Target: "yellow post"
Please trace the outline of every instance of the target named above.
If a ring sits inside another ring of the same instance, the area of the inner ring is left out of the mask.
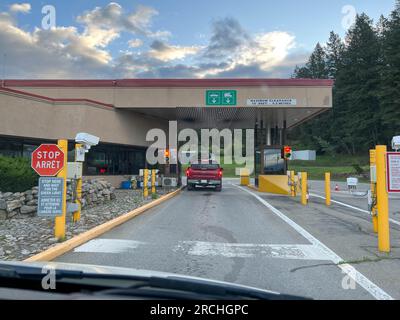
[[[81,214],[82,186],[82,177],[79,177],[76,182],[76,198],[75,203],[79,206],[78,210],[73,213],[73,222],[77,222],[80,220]],[[80,148],[84,145],[80,144],[75,144],[75,150],[81,149]],[[76,151],[75,154],[75,161],[77,161],[76,156]]]
[[[376,184],[377,192],[377,200],[378,222],[378,247],[379,251],[384,252],[390,252],[389,220],[388,199],[388,193],[386,189],[386,163],[385,165],[387,147],[380,145],[376,147],[376,164],[377,186]]]
[[[374,206],[373,206],[371,210],[372,214],[373,231],[378,234],[378,218],[376,205]],[[376,173],[376,153],[375,149],[371,149],[373,150],[370,150],[370,168],[371,168],[375,167],[375,171]],[[376,199],[376,181],[372,181],[372,175],[370,185],[372,199]],[[370,170],[373,171],[373,169]]]
[[[308,200],[307,199],[307,185],[308,187],[307,180],[307,173],[305,172],[301,172],[301,204],[303,205],[307,205]]]
[[[156,179],[156,171],[157,170],[153,169],[151,171],[151,193],[154,194],[156,193],[156,189],[155,185]]]
[[[325,175],[325,195],[326,201],[325,201],[327,206],[330,206],[331,204],[331,190],[330,183],[331,177],[330,172],[326,172]]]
[[[63,192],[62,211],[62,215],[55,218],[55,227],[54,231],[55,237],[62,240],[65,239],[66,212],[66,201],[67,187],[66,183],[67,175],[67,166],[68,144],[68,140],[58,140],[58,146],[64,153],[64,164],[63,168],[57,175],[58,178],[62,178],[64,179],[63,186]]]
[[[243,186],[248,186],[250,183],[249,170],[246,168],[241,168],[240,171],[240,185]]]
[[[148,169],[144,169],[143,176],[143,197],[146,198],[148,197]]]
[[[295,177],[295,173],[294,171],[290,171],[290,177],[291,187],[290,185],[291,195],[292,197],[296,197],[296,192]]]

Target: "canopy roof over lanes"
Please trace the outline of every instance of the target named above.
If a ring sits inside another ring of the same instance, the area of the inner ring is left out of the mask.
[[[305,79],[123,79],[119,80],[2,80],[2,88],[39,99],[47,99],[72,104],[79,101],[107,106],[116,109],[121,112],[138,113],[164,120],[178,120],[181,126],[200,128],[253,128],[256,122],[261,123],[265,126],[282,128],[286,122],[286,127],[291,128],[331,108],[332,104],[332,92],[333,80]],[[228,106],[214,105],[207,105],[206,96],[209,90],[223,90],[236,91],[236,104]],[[265,104],[266,100],[280,102],[277,104]],[[250,102],[255,100],[263,102],[256,105]],[[286,105],[281,101],[292,101]]]

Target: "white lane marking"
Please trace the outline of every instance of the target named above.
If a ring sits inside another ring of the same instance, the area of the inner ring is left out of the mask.
[[[131,240],[115,239],[94,239],[74,249],[74,252],[95,253],[121,253],[135,249],[144,244],[144,242],[135,241]]]
[[[370,212],[366,210],[350,205],[336,200],[331,199],[331,202],[334,203],[339,204],[341,205],[357,211],[369,214],[370,216]],[[321,196],[316,194],[310,193],[310,196],[312,196],[326,200],[325,199],[325,197]],[[397,221],[391,218],[389,218],[389,221],[395,224],[400,226],[400,222]]]
[[[332,262],[336,264],[342,271],[355,281],[375,298],[378,300],[393,300],[392,297],[349,264],[343,263],[343,259],[317,239],[299,225],[285,215],[280,211],[274,207],[269,203],[256,194],[242,187],[236,185],[236,187],[243,191],[248,193],[253,196],[280,218],[287,223],[309,241],[314,245],[331,257]]]
[[[330,260],[330,257],[325,255],[325,251],[320,251],[319,248],[312,245],[300,245],[296,244],[286,245],[262,244],[232,243],[202,242],[203,241],[185,241],[180,243],[176,249],[182,249],[187,252],[187,254],[199,256],[221,256],[231,258],[249,258],[257,256],[273,258],[311,260]]]

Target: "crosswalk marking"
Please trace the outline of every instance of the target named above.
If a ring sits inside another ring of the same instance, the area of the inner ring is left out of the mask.
[[[99,238],[101,239],[94,239],[74,249],[74,252],[83,253],[123,253],[137,248],[144,243],[139,241],[128,240],[118,239],[105,239]]]

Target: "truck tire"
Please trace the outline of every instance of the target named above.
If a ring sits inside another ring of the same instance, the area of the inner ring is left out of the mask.
[[[215,190],[215,191],[220,192],[222,191],[222,185],[220,185],[216,187]]]

